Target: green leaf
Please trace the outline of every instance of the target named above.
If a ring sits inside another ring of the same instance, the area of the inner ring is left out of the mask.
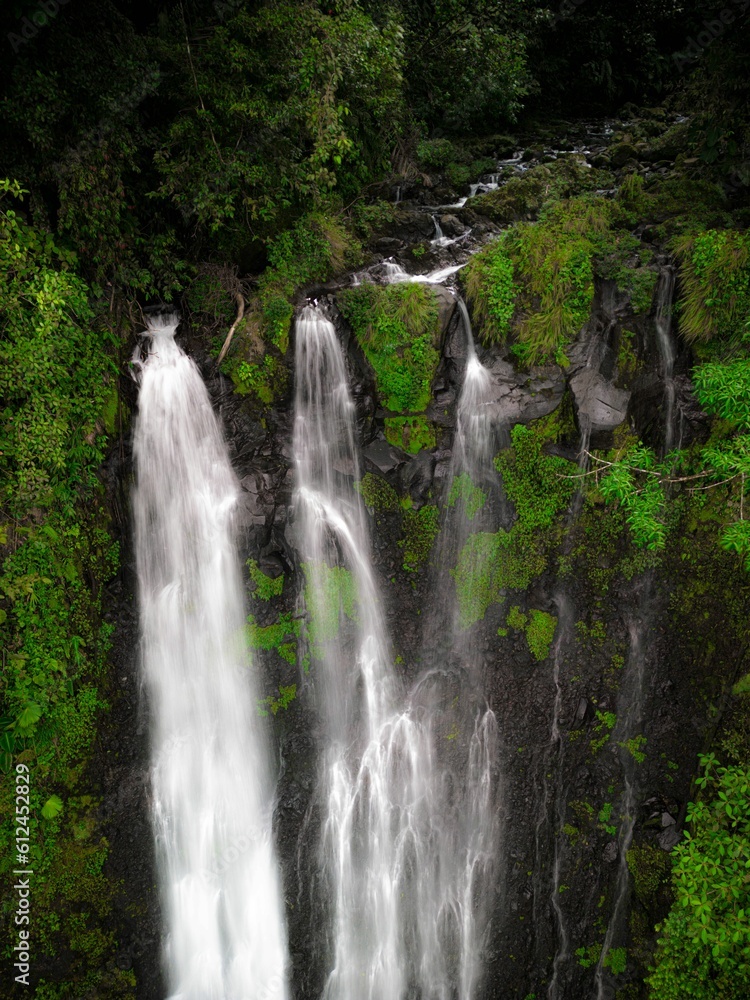
[[[63,801],[56,795],[51,795],[42,808],[42,817],[48,820],[52,819],[58,815],[63,809]]]

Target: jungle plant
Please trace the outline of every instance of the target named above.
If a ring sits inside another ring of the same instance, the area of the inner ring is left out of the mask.
[[[337,299],[341,312],[350,323],[358,341],[374,370],[378,394],[384,407],[398,414],[420,413],[425,410],[431,400],[431,385],[439,359],[437,348],[439,338],[438,311],[437,301],[431,289],[419,283],[407,283],[384,286],[364,283],[360,286],[340,292]]]
[[[737,1000],[745,996],[750,964],[750,892],[747,875],[750,864],[750,783],[745,766],[723,767],[712,754],[700,757],[701,775],[696,781],[701,796],[689,805],[687,814],[688,830],[674,850],[672,884],[676,899],[666,920],[657,930],[661,931],[654,967],[648,979],[652,996],[658,1000],[679,1000],[684,997],[709,1000],[719,996]]]

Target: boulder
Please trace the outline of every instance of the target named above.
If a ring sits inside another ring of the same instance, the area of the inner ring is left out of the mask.
[[[580,428],[588,428],[592,432],[612,431],[626,419],[630,397],[630,391],[618,389],[593,368],[582,368],[570,381],[570,387],[573,394]]]

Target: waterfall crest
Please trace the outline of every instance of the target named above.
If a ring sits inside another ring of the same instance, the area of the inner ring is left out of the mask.
[[[174,341],[177,317],[161,318],[148,327],[148,356],[143,364],[134,445],[137,481],[133,499],[144,676],[151,706],[153,816],[167,934],[165,956],[169,994],[176,1000],[285,1000],[286,948],[280,881],[272,841],[273,788],[265,743],[257,717],[252,675],[243,637],[243,601],[233,533],[233,515],[238,489],[217,419],[197,368]]]

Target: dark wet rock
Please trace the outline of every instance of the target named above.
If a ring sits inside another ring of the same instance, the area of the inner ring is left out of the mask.
[[[412,458],[409,462],[402,465],[399,471],[399,480],[404,493],[409,493],[413,499],[421,503],[425,501],[430,493],[433,483],[435,464],[434,456],[430,452],[422,451]]]
[[[611,166],[616,169],[624,167],[629,161],[638,159],[638,152],[635,146],[629,142],[620,142],[611,148],[609,156]]]
[[[463,235],[466,230],[465,226],[456,215],[450,214],[439,215],[439,222],[444,235],[453,238]]]
[[[611,841],[607,843],[602,852],[602,859],[604,863],[611,864],[617,860],[619,853],[618,845],[617,841]]]
[[[371,463],[382,473],[388,473],[402,465],[407,459],[406,453],[389,444],[383,439],[377,439],[363,449],[363,455],[366,460]]]
[[[662,850],[669,852],[678,844],[681,838],[681,834],[675,825],[670,825],[658,836],[658,844]]]
[[[560,404],[565,388],[565,379],[562,369],[557,366],[547,366],[526,372],[517,372],[509,362],[489,357],[484,359],[484,364],[492,376],[493,387],[488,404],[488,410],[496,424],[510,427],[517,423],[526,423],[550,413]]]

